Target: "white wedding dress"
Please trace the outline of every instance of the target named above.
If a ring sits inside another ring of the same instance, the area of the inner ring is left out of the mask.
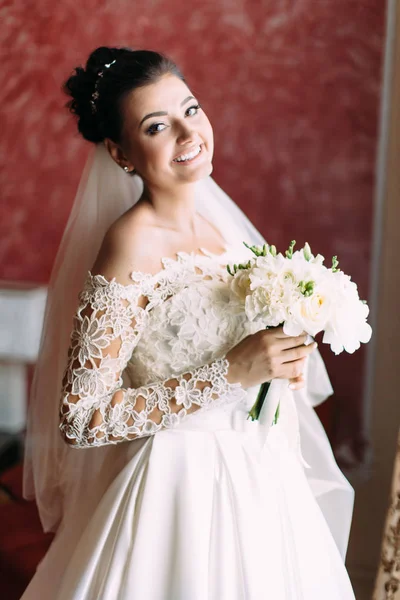
[[[64,508],[64,517],[51,546],[22,598],[27,600],[355,600],[344,562],[349,530],[348,504],[353,502],[353,490],[336,465],[325,435],[323,449],[299,436],[311,420],[318,420],[311,403],[312,390],[292,393],[283,381],[274,381],[268,394],[279,393],[281,401],[280,421],[272,427],[246,419],[258,391],[227,383],[225,353],[246,336],[262,328],[261,323],[249,323],[229,293],[226,263],[238,262],[238,250],[227,246],[225,254],[217,256],[202,249],[202,253],[179,253],[176,260],[163,259],[163,269],[155,275],[138,274],[130,287],[89,274],[81,298],[81,310],[89,306],[111,319],[114,332],[119,332],[122,343],[118,358],[103,359],[98,369],[87,369],[83,366],[107,346],[110,329],[103,322],[81,319],[76,335],[72,360],[79,360],[81,368],[67,371],[67,385],[83,398],[74,405],[64,402],[63,434],[79,446],[70,452],[100,453],[108,450],[101,472],[92,475],[86,493],[72,500]],[[104,398],[116,382],[112,372],[122,368],[122,385],[131,391],[126,403],[112,407],[96,406],[103,420],[97,428],[91,425],[95,392]],[[150,409],[141,420],[131,418],[137,388],[149,403],[164,403],[165,415],[163,426],[151,420]],[[186,384],[180,380],[180,413],[167,413],[171,395],[162,382],[189,371],[192,376]],[[196,402],[195,383],[208,377],[212,383],[200,409],[186,416],[187,401]],[[314,352],[308,363],[308,385],[312,387],[313,369],[324,370],[318,352]],[[140,294],[150,299],[146,309],[137,309],[136,301]]]

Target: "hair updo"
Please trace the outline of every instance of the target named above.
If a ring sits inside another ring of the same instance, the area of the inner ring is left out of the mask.
[[[120,142],[123,123],[122,109],[122,101],[129,93],[137,88],[156,82],[163,75],[170,74],[174,75],[185,81],[183,76],[174,62],[167,57],[157,52],[146,50],[134,50],[127,48],[99,47],[90,54],[85,68],[77,67],[73,75],[68,78],[63,87],[65,93],[73,98],[66,103],[69,111],[78,117],[78,130],[86,140],[96,143],[102,142],[105,138],[109,138],[116,143]],[[97,91],[95,98],[95,110],[93,110],[93,95]]]

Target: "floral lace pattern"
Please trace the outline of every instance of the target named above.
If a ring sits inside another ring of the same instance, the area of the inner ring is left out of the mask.
[[[259,323],[249,322],[242,307],[229,291],[229,275],[226,270],[225,262],[220,265],[207,258],[194,257],[182,254],[177,264],[167,264],[168,272],[163,283],[169,290],[169,297],[166,301],[153,304],[153,309],[146,326],[146,335],[142,336],[126,368],[127,382],[134,387],[149,383],[159,378],[166,378],[171,371],[182,373],[186,370],[207,363],[224,354],[246,336],[263,328]],[[183,282],[172,289],[170,282],[175,272],[179,272]],[[200,266],[202,274],[195,273]]]
[[[229,364],[224,354],[233,344],[232,332],[246,334],[236,317],[234,307],[227,318],[227,287],[224,283],[224,269],[217,268],[212,256],[178,253],[177,260],[163,259],[163,270],[155,275],[136,272],[132,273],[132,285],[125,286],[101,276],[89,274],[79,298],[79,306],[75,317],[67,366],[64,377],[60,413],[60,428],[65,440],[74,447],[97,446],[152,435],[163,428],[174,427],[197,406],[206,409],[243,399],[247,395],[239,383],[229,384],[225,377]],[[135,383],[133,387],[123,387],[123,374]],[[143,309],[138,303],[142,295],[149,301]],[[226,313],[223,318],[219,313],[221,309]],[[148,352],[149,347],[153,348],[153,354]],[[138,346],[143,339],[143,347]]]

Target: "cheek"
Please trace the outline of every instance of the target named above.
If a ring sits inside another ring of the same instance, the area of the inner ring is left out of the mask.
[[[198,131],[202,137],[206,144],[207,150],[211,160],[213,155],[214,149],[214,141],[213,130],[210,122],[204,113],[202,116],[201,122],[199,126]]]
[[[169,145],[165,135],[163,140],[161,135],[156,139],[152,139],[150,144],[148,144],[146,154],[147,158],[153,163],[157,163],[165,159],[166,154],[168,154],[168,147]]]
[[[214,145],[214,141],[213,130],[210,123],[209,130],[209,135],[210,143],[209,141],[210,149],[213,149]]]
[[[159,165],[165,163],[165,157],[171,155],[168,152],[167,143],[161,141],[163,140],[150,138],[148,142],[147,140],[139,144],[136,144],[132,154],[137,159],[132,161],[136,162],[138,171],[146,172],[153,167],[159,167]]]
[[[204,113],[203,119],[204,123],[203,124],[204,130],[210,143],[213,144],[213,129],[211,124],[209,120],[205,114]]]

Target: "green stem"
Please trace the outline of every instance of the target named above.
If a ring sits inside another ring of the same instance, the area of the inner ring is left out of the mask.
[[[271,382],[266,382],[261,385],[255,402],[253,406],[249,412],[247,419],[251,419],[253,421],[258,420],[263,405],[268,392]],[[280,402],[277,407],[273,422],[272,424],[276,424],[278,420],[279,416]]]

